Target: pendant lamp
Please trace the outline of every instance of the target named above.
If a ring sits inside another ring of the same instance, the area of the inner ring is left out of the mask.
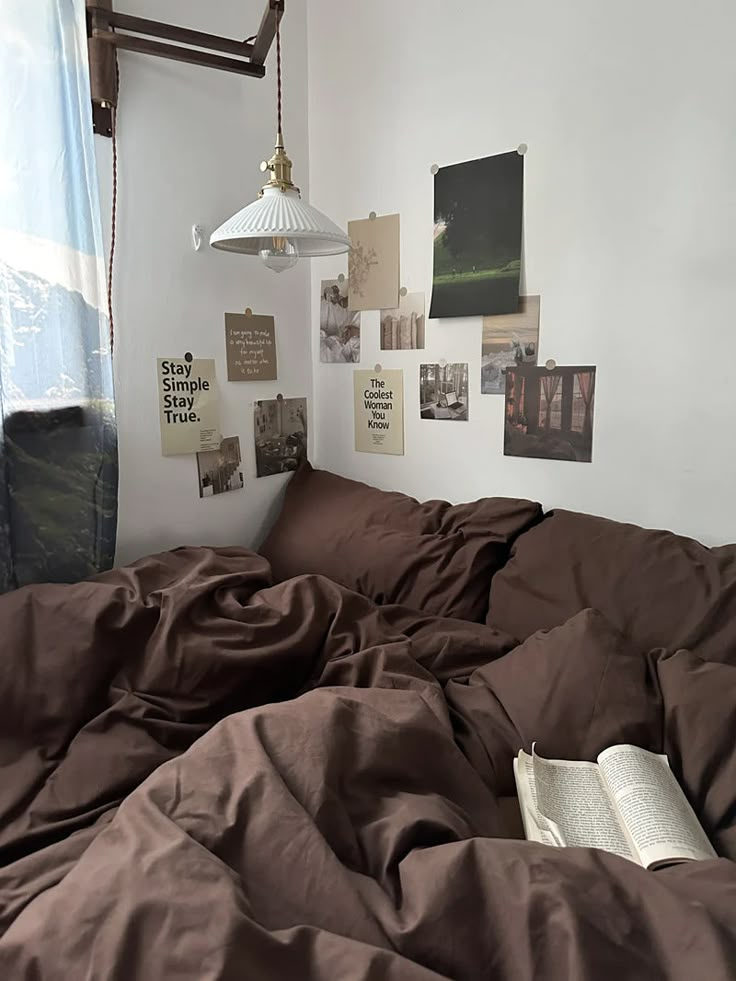
[[[278,110],[277,136],[274,156],[267,162],[261,163],[261,170],[270,172],[270,178],[260,191],[258,199],[241,210],[218,228],[210,237],[210,246],[221,250],[259,256],[267,267],[279,273],[293,267],[300,257],[335,255],[349,251],[352,246],[348,235],[322,213],[301,199],[299,188],[292,183],[292,163],[285,152],[283,136],[280,26],[277,21],[276,35]]]

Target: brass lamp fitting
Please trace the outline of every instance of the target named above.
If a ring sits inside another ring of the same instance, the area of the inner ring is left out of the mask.
[[[271,173],[271,177],[261,190],[259,196],[263,196],[263,191],[267,188],[278,188],[283,192],[294,189],[299,195],[299,189],[292,183],[292,162],[285,153],[283,135],[279,132],[277,137],[274,156],[267,162],[261,163],[261,171],[265,173],[267,171]]]

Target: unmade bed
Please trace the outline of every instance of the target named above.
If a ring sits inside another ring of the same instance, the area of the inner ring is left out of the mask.
[[[147,979],[402,979],[728,979],[736,976],[736,549],[709,550],[682,538],[567,512],[543,513],[534,502],[490,499],[470,505],[422,504],[306,467],[292,478],[282,513],[259,555],[243,548],[180,548],[74,585],[31,586],[0,598],[0,976],[4,979]],[[590,759],[612,743],[627,742],[665,753],[721,858],[650,872],[602,850],[553,848],[515,839],[503,802],[514,796],[513,756],[533,743],[548,757]]]

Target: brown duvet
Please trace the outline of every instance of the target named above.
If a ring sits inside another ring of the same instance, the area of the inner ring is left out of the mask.
[[[267,561],[243,549],[178,549],[78,585],[29,587],[0,600],[0,978],[71,981],[319,979],[429,981],[433,979],[724,979],[736,977],[736,864],[736,731],[735,666],[707,662],[688,652],[633,652],[601,615],[589,610],[521,645],[485,625],[427,617],[398,606],[379,606],[319,576],[305,576],[272,586]],[[533,739],[544,754],[592,757],[612,741],[629,740],[666,753],[723,859],[650,872],[602,851],[551,848],[509,839],[498,799],[512,791],[510,756]]]

